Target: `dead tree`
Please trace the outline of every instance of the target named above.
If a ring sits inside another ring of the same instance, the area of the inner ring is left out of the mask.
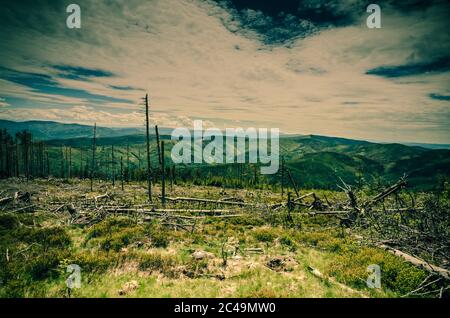
[[[286,169],[288,174],[288,176],[293,187],[297,197],[299,197],[299,194],[297,186],[292,176],[290,169]]]
[[[112,145],[111,148],[111,168],[112,180],[112,184],[114,188],[115,186],[115,166],[114,149],[114,145]]]
[[[20,141],[21,142],[23,158],[23,164],[26,177],[28,183],[30,176],[30,147],[32,139],[31,133],[25,130],[17,133],[16,136]]]
[[[129,153],[130,155],[129,146],[129,140],[127,137],[126,154],[126,159],[127,163],[126,168],[126,178],[127,184],[130,180],[130,158]]]
[[[121,182],[121,188],[123,192],[124,190],[124,178],[123,163],[123,158],[121,155],[120,160],[120,166]]]
[[[164,148],[164,141],[162,141],[161,144],[161,161],[162,179],[162,185],[161,183],[162,190],[162,194],[161,199],[163,207],[165,207],[166,202],[165,193],[165,167]]]
[[[46,157],[47,177],[48,179],[50,176],[50,168],[49,153],[47,149],[46,153]]]
[[[94,123],[93,133],[92,150],[92,161],[91,165],[90,182],[90,188],[92,192],[93,190],[93,181],[95,168],[96,162],[96,154],[95,156],[96,150],[96,123]]]
[[[285,162],[284,157],[282,157],[281,162],[281,172],[280,170],[281,178],[281,198],[285,197],[284,196],[284,170]]]
[[[162,165],[162,151],[160,145],[160,139],[158,127],[159,126],[155,125],[155,130],[157,146],[158,158],[159,164]]]
[[[148,198],[151,203],[152,200],[152,192],[151,188],[152,178],[151,173],[150,152],[150,148],[149,127],[149,107],[148,94],[146,94],[145,99],[146,120],[146,135],[147,165],[147,178],[148,194]]]

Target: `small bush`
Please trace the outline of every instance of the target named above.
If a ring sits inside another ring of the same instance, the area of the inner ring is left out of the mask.
[[[172,267],[177,263],[175,258],[167,255],[163,255],[158,253],[151,253],[149,254],[144,254],[139,257],[138,261],[140,270],[160,271],[162,273],[169,275],[173,273]]]
[[[425,279],[426,275],[424,271],[413,266],[407,263],[395,256],[374,248],[363,247],[352,252],[348,251],[335,257],[330,265],[328,272],[331,276],[334,276],[345,283],[361,288],[366,288],[366,280],[368,276],[367,267],[372,264],[376,264],[380,266],[381,272],[381,284],[383,289],[390,290],[401,295],[405,294],[413,290]]]
[[[277,236],[275,231],[273,230],[275,229],[265,228],[262,228],[254,230],[253,234],[256,240],[260,241],[261,242],[273,242]]]
[[[16,217],[12,215],[7,214],[5,215],[0,215],[0,231],[11,230],[16,228],[19,226],[19,222],[17,218]]]
[[[134,227],[120,230],[121,231],[116,232],[105,238],[100,241],[100,248],[106,251],[113,250],[117,252],[121,250],[122,248],[127,246],[135,242],[143,239],[144,233],[142,227],[136,226],[138,227]]]
[[[95,225],[91,227],[91,228],[87,234],[86,240],[89,240],[93,238],[97,238],[109,235],[120,230],[120,229],[125,228],[132,226],[135,226],[134,222],[130,219],[125,217],[110,217]]]
[[[105,271],[109,268],[119,265],[120,260],[117,254],[111,253],[100,252],[95,253],[85,252],[77,253],[71,257],[70,263],[76,264],[80,266],[82,272],[88,274],[101,273]]]
[[[51,228],[20,228],[15,231],[14,235],[17,240],[30,244],[37,243],[43,246],[44,250],[51,248],[55,248],[62,249],[67,247],[71,245],[72,241],[70,237],[67,233],[64,228],[58,227],[53,227]]]
[[[58,277],[59,273],[58,271],[58,267],[61,261],[66,258],[67,254],[63,252],[53,251],[55,252],[46,253],[38,255],[27,262],[26,267],[26,271],[30,276],[34,280],[40,280],[48,278],[53,278]]]

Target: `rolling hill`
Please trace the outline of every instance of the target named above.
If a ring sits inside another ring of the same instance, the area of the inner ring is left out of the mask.
[[[369,183],[377,181],[392,182],[407,173],[411,187],[420,190],[429,190],[444,179],[450,180],[450,149],[431,149],[415,145],[411,146],[395,143],[390,144],[315,135],[307,135],[295,136],[285,135],[280,137],[280,151],[297,184],[303,187],[335,189],[340,177],[350,184],[357,184],[363,182]],[[0,120],[0,128],[5,128],[11,133],[26,129],[32,132],[35,139],[41,139],[46,140],[46,144],[56,149],[62,146],[89,149],[91,144],[92,127],[84,125],[34,121],[24,122],[15,122]],[[145,154],[145,138],[142,130],[135,128],[110,128],[98,127],[98,134],[97,145],[102,149],[99,155],[104,152],[108,157],[107,146],[114,145],[117,151],[123,152],[128,143],[135,153]],[[227,165],[223,164],[213,168],[218,175],[230,177]],[[192,168],[203,171],[206,175],[212,168],[209,164],[197,164]],[[160,129],[161,139],[170,139],[170,129],[165,128]],[[166,142],[166,156],[170,163],[170,149],[174,142]],[[279,175],[266,176],[267,180],[277,184]],[[151,142],[154,151],[155,137],[151,136]]]

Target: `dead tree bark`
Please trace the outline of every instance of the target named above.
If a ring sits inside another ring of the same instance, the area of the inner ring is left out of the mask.
[[[162,195],[161,197],[162,205],[164,208],[166,203],[165,194],[165,168],[164,149],[164,141],[162,141],[161,144],[161,161],[162,179],[162,185],[161,183],[162,191]]]
[[[281,174],[281,198],[285,197],[284,196],[284,171],[285,167],[284,169],[285,164],[284,157],[282,157],[281,162],[281,172],[280,170]]]
[[[299,193],[297,187],[297,186],[291,174],[290,169],[286,169],[288,174],[288,176],[293,187],[297,197],[299,197]]]
[[[124,178],[123,163],[123,158],[121,155],[120,160],[120,164],[121,180],[121,188],[123,192],[124,190]]]
[[[156,136],[157,148],[159,164],[162,165],[162,154],[160,146],[160,139],[158,127],[159,126],[155,125],[155,132]]]
[[[147,165],[147,178],[148,194],[148,198],[151,203],[152,200],[152,192],[151,188],[152,178],[151,173],[150,152],[150,148],[149,127],[149,109],[148,94],[146,94],[145,99],[146,120],[146,135]]]
[[[114,188],[115,186],[115,166],[114,149],[114,145],[112,145],[111,148],[111,168],[112,180],[112,184]]]
[[[93,133],[92,152],[92,160],[90,178],[90,188],[92,192],[93,190],[93,180],[94,176],[95,166],[96,154],[95,156],[96,148],[96,123],[94,123]]]
[[[69,156],[68,159],[68,178],[70,181],[71,177],[71,173],[72,159],[72,152],[71,147],[69,147],[68,152],[69,152],[68,155]]]
[[[130,167],[129,144],[129,139],[127,138],[126,155],[127,164],[126,167],[126,178],[127,184],[130,180]]]
[[[47,149],[46,153],[46,157],[47,177],[48,179],[50,176],[50,168],[49,153]]]

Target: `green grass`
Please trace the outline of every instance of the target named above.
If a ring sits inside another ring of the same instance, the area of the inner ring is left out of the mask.
[[[319,230],[327,220],[319,217],[306,219],[294,214],[294,226],[285,224],[282,216],[267,217],[252,213],[247,216],[228,220],[209,218],[202,219],[192,233],[164,226],[157,221],[140,223],[134,217],[122,216],[111,216],[92,226],[67,225],[64,213],[57,215],[40,210],[33,213],[12,215],[6,214],[0,215],[0,256],[9,253],[9,261],[4,257],[0,257],[0,297],[66,297],[67,264],[77,264],[81,267],[82,287],[71,291],[71,297],[363,297],[399,297],[416,288],[426,276],[425,272],[412,266],[383,250],[361,246],[349,234],[337,229]],[[74,198],[81,189],[88,188],[88,183],[61,184],[57,183],[40,188],[37,180],[36,190],[43,200],[53,200],[56,195],[61,199]],[[380,265],[382,272],[382,287],[379,291],[366,287],[367,267],[371,263]],[[219,197],[218,189],[207,187],[177,187],[175,195],[182,195],[188,192],[195,197]],[[107,188],[91,194],[102,193],[106,190],[118,196],[128,197],[131,192],[138,202],[145,201],[145,188],[136,183],[127,187],[124,193]],[[259,196],[270,202],[276,200],[277,194],[265,193],[232,192],[227,195],[247,195],[246,201]],[[266,265],[273,257],[289,260],[289,268],[271,269]],[[124,284],[133,280],[138,283],[138,287],[122,295],[118,295]],[[192,252],[200,250],[210,253],[210,257],[200,260],[193,259]],[[323,280],[310,273],[309,267],[315,268],[326,276]],[[223,267],[222,250],[224,243],[227,247],[227,265]],[[261,248],[264,254],[245,252],[247,248]],[[327,191],[327,196],[341,195]],[[239,257],[233,258],[233,250]]]

